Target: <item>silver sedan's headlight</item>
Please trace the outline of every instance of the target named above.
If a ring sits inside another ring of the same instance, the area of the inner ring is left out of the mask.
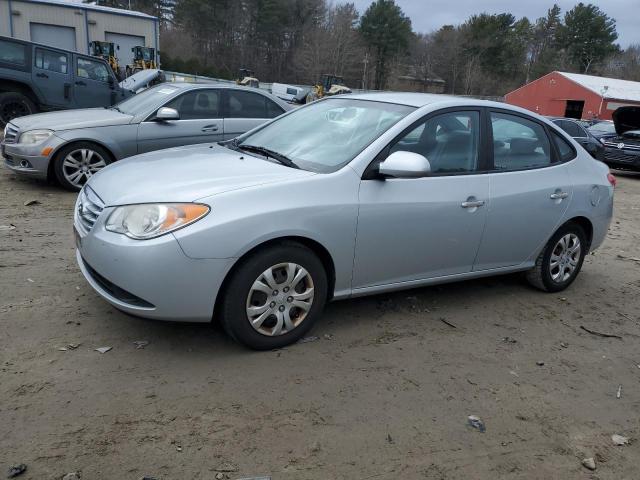
[[[176,230],[197,221],[207,215],[211,209],[207,205],[191,203],[173,203],[171,204],[142,204],[121,206],[116,208],[108,217],[105,227],[108,231],[123,234],[133,239],[141,240],[154,238]]]
[[[38,130],[33,130],[25,132],[20,135],[18,143],[22,144],[33,145],[41,143],[53,135],[53,131],[44,129],[40,129]]]

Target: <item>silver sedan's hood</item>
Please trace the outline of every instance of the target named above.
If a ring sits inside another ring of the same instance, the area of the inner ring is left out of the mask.
[[[115,110],[102,108],[85,109],[58,111],[31,115],[14,119],[10,122],[18,127],[22,132],[35,129],[47,129],[55,131],[61,131],[80,128],[90,128],[126,124],[130,123],[133,117],[119,112]]]
[[[189,202],[228,191],[269,183],[315,175],[311,172],[294,169],[216,145],[202,144],[151,152],[119,161],[101,171],[92,178],[89,185],[108,206],[138,203],[163,202]]]

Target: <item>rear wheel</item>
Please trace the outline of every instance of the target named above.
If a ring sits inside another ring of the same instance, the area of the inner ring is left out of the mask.
[[[221,306],[221,322],[227,333],[241,343],[253,349],[262,350],[279,348],[297,341],[309,331],[322,312],[327,296],[327,277],[322,263],[312,251],[300,244],[292,243],[272,247],[258,252],[245,259],[234,272],[225,290]]]
[[[588,247],[588,242],[583,229],[578,224],[570,223],[563,226],[554,234],[538,257],[534,268],[527,272],[527,280],[535,287],[548,292],[557,292],[565,289],[574,281],[581,269]]]
[[[111,156],[107,150],[97,145],[87,142],[79,142],[67,146],[61,149],[54,157],[54,169],[56,177],[61,185],[66,189],[74,191],[79,191],[88,180],[96,173],[111,163]]]
[[[7,92],[3,93],[0,93],[0,126],[4,127],[8,123],[13,119],[19,117],[33,114],[38,112],[37,106],[26,96],[17,92]]]

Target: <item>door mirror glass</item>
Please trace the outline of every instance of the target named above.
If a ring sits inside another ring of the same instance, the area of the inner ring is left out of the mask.
[[[382,176],[397,178],[418,178],[428,176],[431,172],[431,165],[427,158],[422,155],[413,152],[405,151],[397,151],[388,156],[379,166],[379,172]]]
[[[175,109],[167,107],[162,107],[157,111],[156,116],[156,120],[179,120],[180,117],[178,111]]]

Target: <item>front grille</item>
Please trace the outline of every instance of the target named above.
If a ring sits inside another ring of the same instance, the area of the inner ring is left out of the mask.
[[[78,222],[85,234],[86,233],[90,232],[104,208],[104,203],[90,187],[86,186],[80,191],[76,213]]]
[[[619,162],[626,163],[631,163],[640,162],[640,152],[637,154],[629,154],[622,150],[617,149],[607,148],[605,151],[605,161]]]
[[[12,144],[17,143],[18,139],[18,135],[19,131],[18,128],[13,125],[9,123],[5,128],[4,141],[5,144]]]

